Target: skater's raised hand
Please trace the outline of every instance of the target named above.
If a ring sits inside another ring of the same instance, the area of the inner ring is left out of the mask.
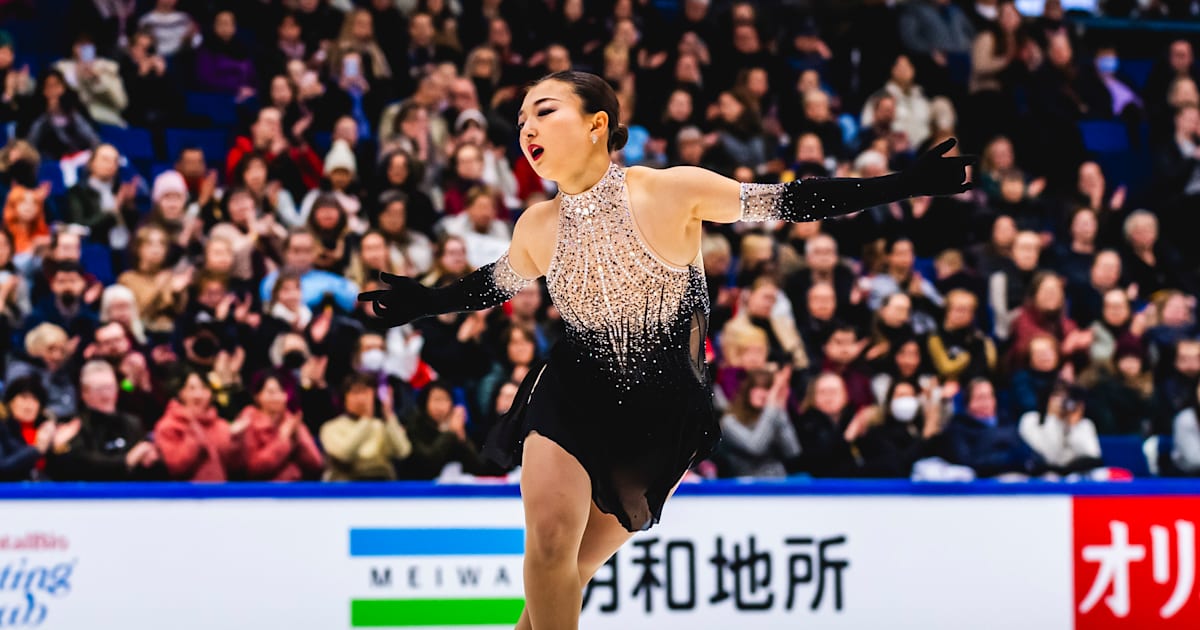
[[[379,279],[387,284],[389,288],[360,293],[357,299],[361,302],[371,302],[376,316],[394,327],[406,324],[428,314],[429,296],[431,289],[422,285],[413,278],[380,272]]]
[[[913,165],[901,173],[907,191],[914,196],[923,195],[953,195],[973,189],[973,183],[967,180],[967,167],[972,166],[978,161],[976,156],[945,157],[947,153],[957,145],[956,138],[950,138],[918,157]]]

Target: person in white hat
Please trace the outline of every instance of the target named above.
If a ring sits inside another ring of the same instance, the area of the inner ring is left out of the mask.
[[[350,229],[360,235],[368,229],[369,225],[362,213],[362,201],[357,192],[357,164],[355,155],[349,144],[344,139],[336,139],[325,157],[324,168],[326,177],[321,188],[309,191],[302,201],[300,211],[301,222],[306,222],[316,200],[321,194],[333,194],[346,212],[349,218]]]

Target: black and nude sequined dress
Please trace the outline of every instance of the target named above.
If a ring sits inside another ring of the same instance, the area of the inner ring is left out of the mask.
[[[482,454],[506,469],[520,463],[526,435],[532,430],[556,442],[580,462],[591,478],[593,500],[602,511],[614,514],[628,531],[644,531],[659,521],[667,495],[691,465],[708,457],[720,438],[704,357],[709,302],[700,256],[685,268],[670,264],[654,253],[637,228],[630,207],[624,171],[614,163],[597,184],[580,195],[560,194],[557,241],[546,278],[549,292],[565,323],[565,335],[554,345],[544,366],[526,376],[510,409],[489,432]],[[500,297],[510,296],[532,280],[521,278],[508,264],[507,253],[493,264],[492,275]]]

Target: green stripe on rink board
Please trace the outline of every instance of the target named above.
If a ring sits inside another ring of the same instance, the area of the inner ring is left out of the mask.
[[[483,599],[355,599],[351,601],[351,626],[356,627],[397,627],[491,625],[513,625],[518,621],[524,605],[523,598],[487,598]]]

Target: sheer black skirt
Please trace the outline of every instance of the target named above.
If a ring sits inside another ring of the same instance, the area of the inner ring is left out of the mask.
[[[488,434],[482,456],[508,470],[521,463],[525,437],[533,430],[552,440],[577,459],[591,478],[592,498],[601,511],[615,515],[628,532],[645,531],[658,522],[669,492],[692,465],[710,456],[720,437],[720,426],[713,412],[711,386],[683,361],[677,375],[627,389],[611,385],[602,368],[587,353],[574,351],[571,343],[562,340],[553,347],[546,365],[531,371],[520,386],[510,410],[502,416]]]

